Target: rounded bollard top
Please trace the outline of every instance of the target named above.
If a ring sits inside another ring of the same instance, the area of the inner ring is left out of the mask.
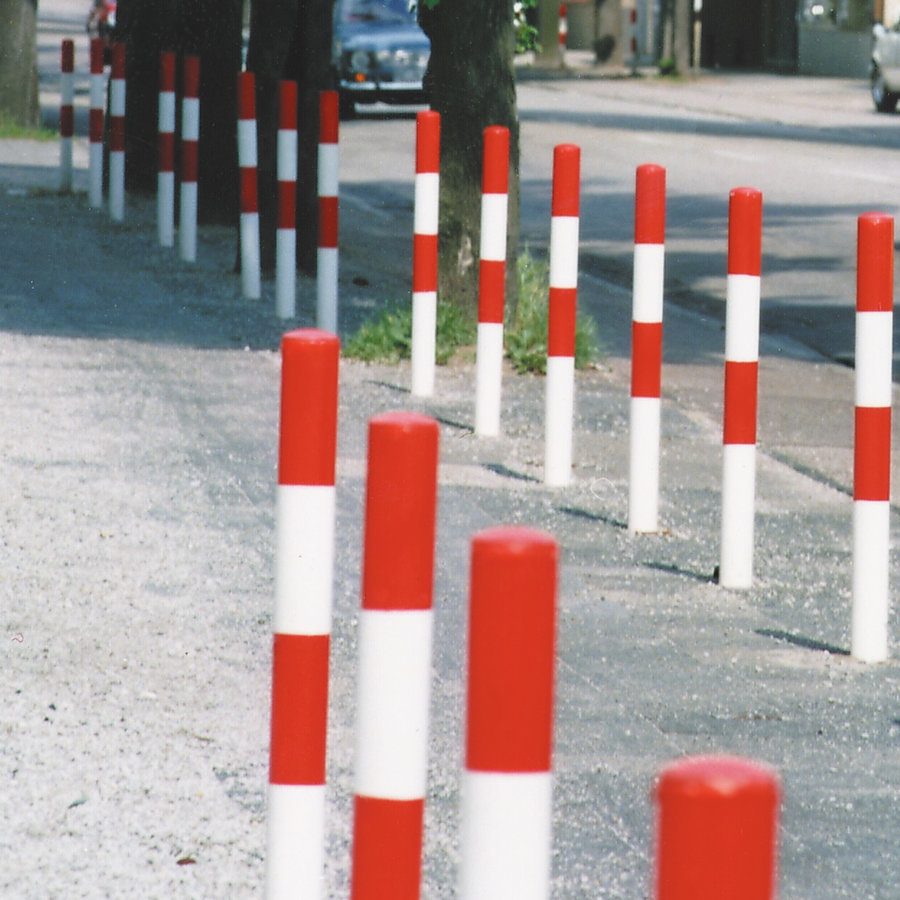
[[[439,173],[440,151],[440,129],[441,121],[440,114],[432,109],[418,112],[416,122],[416,174]]]
[[[556,586],[557,544],[551,536],[541,531],[521,526],[499,526],[477,532],[471,540],[471,578],[469,618],[467,712],[465,759],[468,770],[496,772],[548,772],[552,762],[556,615]]]
[[[890,312],[893,306],[894,240],[894,218],[888,214],[879,212],[869,212],[859,216],[857,224],[857,312]]]
[[[493,125],[486,128],[484,132],[483,172],[482,181],[482,192],[486,194],[508,194],[509,172],[509,142],[510,138],[509,129],[504,126]]]
[[[366,487],[365,544],[362,578],[362,607],[371,610],[426,610],[432,608],[439,430],[437,420],[416,412],[393,411],[374,416],[369,423],[368,467]]]
[[[319,143],[324,144],[337,144],[339,128],[339,99],[337,91],[331,90],[320,91],[320,130]]]
[[[115,42],[112,46],[111,79],[123,80],[126,75],[126,45],[122,42]]]
[[[729,200],[728,258],[727,271],[728,275],[740,275],[761,276],[762,195],[761,191],[752,187],[739,187],[731,190]]]
[[[684,797],[731,797],[743,791],[759,791],[769,793],[776,798],[778,793],[778,777],[774,770],[766,765],[736,756],[720,755],[701,755],[676,761],[664,768],[659,777],[656,786],[656,796],[662,800],[674,793]]]
[[[580,171],[580,147],[574,144],[567,143],[558,145],[554,148],[553,167],[552,202],[551,212],[552,216],[568,217],[579,217]]]
[[[767,766],[743,758],[728,756],[700,756],[680,760],[665,768],[656,783],[657,823],[654,900],[771,900],[775,896],[780,788],[775,772]]]
[[[665,235],[666,169],[658,164],[644,164],[637,167],[636,174],[635,213],[635,234],[634,243],[639,244],[663,244]]]
[[[340,345],[337,335],[318,329],[297,329],[284,334],[282,340],[282,382],[278,479],[280,485],[314,485],[333,486],[335,482],[338,380]]]

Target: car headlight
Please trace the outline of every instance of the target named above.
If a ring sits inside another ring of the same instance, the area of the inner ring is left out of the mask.
[[[369,52],[365,50],[356,50],[351,53],[349,61],[350,67],[354,72],[368,72],[371,67],[371,56]]]

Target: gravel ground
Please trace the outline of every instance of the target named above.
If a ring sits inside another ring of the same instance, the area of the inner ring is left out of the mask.
[[[83,194],[62,198],[53,191],[53,147],[18,143],[0,148],[0,369],[2,376],[0,595],[4,650],[0,720],[0,895],[12,898],[251,897],[263,894],[272,596],[275,462],[280,333],[269,283],[259,304],[244,301],[233,273],[234,235],[223,229],[201,229],[199,264],[184,266],[155,244],[152,203],[131,198],[125,227],[87,209]],[[366,421],[381,410],[408,407],[429,411],[442,423],[431,760],[423,895],[435,899],[455,896],[468,537],[478,528],[507,521],[550,530],[561,546],[553,896],[567,900],[647,897],[652,855],[651,781],[665,761],[690,752],[730,752],[765,760],[779,769],[784,787],[780,893],[799,900],[900,897],[900,671],[895,663],[866,667],[849,658],[850,460],[852,374],[787,341],[763,341],[761,424],[756,585],[748,592],[724,592],[711,579],[718,552],[722,335],[719,322],[674,308],[668,312],[661,535],[635,538],[626,532],[628,369],[621,343],[628,326],[627,297],[596,279],[584,279],[585,303],[604,310],[605,360],[578,378],[575,481],[559,492],[541,486],[543,380],[507,376],[503,437],[477,441],[471,433],[473,366],[465,361],[439,371],[435,400],[417,401],[408,394],[409,370],[342,361],[338,480],[338,532],[330,723],[327,894],[345,897],[348,882],[356,640]],[[409,286],[381,268],[377,284],[353,284],[377,262],[358,209],[359,239],[348,217],[341,298],[350,322],[386,296],[403,296]],[[301,278],[298,324],[311,324],[315,285]]]

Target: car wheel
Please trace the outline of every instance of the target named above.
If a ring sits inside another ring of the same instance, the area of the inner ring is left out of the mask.
[[[876,67],[873,71],[871,81],[871,91],[872,97],[876,110],[887,113],[893,112],[896,108],[899,99],[898,95],[888,90],[882,74]]]

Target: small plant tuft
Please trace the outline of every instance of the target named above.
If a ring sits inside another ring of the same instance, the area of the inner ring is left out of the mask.
[[[535,259],[526,251],[517,260],[517,271],[519,296],[515,314],[504,326],[505,352],[517,372],[546,373],[548,321],[549,269],[547,262]],[[368,362],[396,363],[411,356],[412,312],[409,303],[396,301],[388,304],[378,316],[363,325],[345,345],[343,350],[344,356]],[[476,325],[463,311],[450,302],[438,301],[435,357],[438,364],[446,364],[460,348],[473,345],[476,338]],[[576,323],[575,368],[586,369],[599,354],[596,327],[592,319],[579,313]]]
[[[57,140],[59,136],[58,132],[41,126],[37,127],[24,126],[16,122],[8,113],[0,111],[0,139],[28,139],[46,142]]]
[[[344,347],[345,356],[369,362],[382,362],[393,364],[411,356],[412,312],[409,303],[392,302],[376,318],[363,325]],[[475,326],[460,309],[448,302],[438,302],[437,309],[435,358],[438,364],[445,365],[459,348],[473,343],[475,339]]]
[[[515,369],[520,373],[533,372],[546,373],[549,289],[549,265],[546,261],[536,260],[526,251],[518,257],[517,268],[519,297],[514,317],[504,326],[506,352]],[[575,361],[576,368],[585,369],[596,359],[599,351],[595,321],[579,313],[576,322]]]

